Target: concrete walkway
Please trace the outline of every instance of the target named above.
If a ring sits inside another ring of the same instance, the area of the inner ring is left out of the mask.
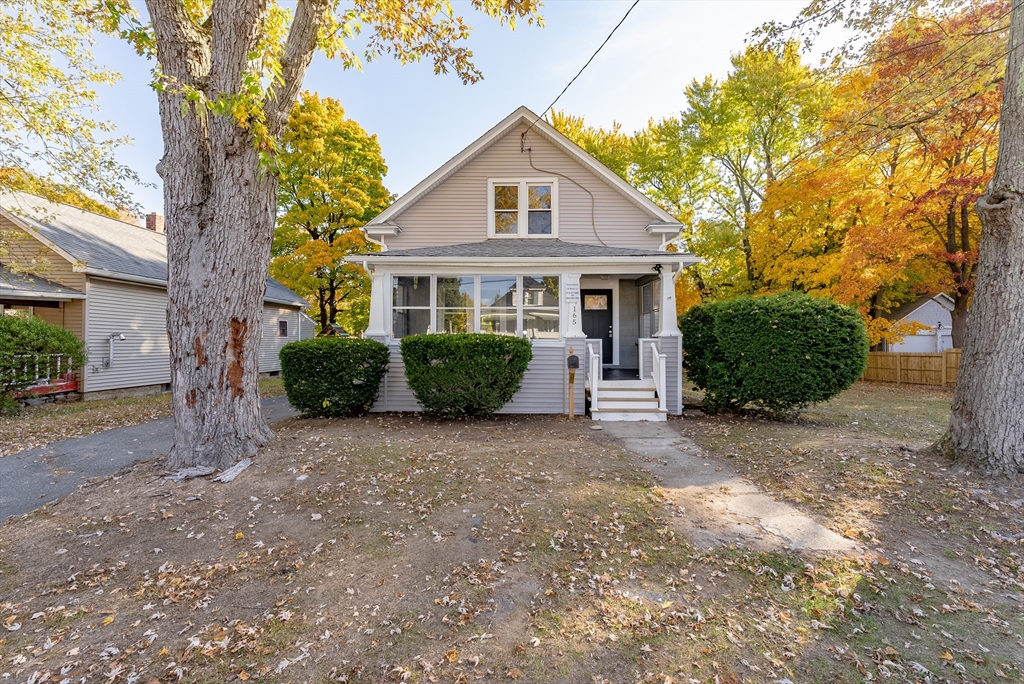
[[[173,418],[165,418],[134,426],[112,429],[84,437],[65,440],[0,458],[0,521],[29,512],[72,493],[88,479],[111,474],[137,461],[167,455],[173,444]],[[298,414],[282,396],[262,400],[262,415],[269,424]]]
[[[648,422],[602,422],[603,430],[622,442],[658,480],[677,505],[679,526],[695,545],[705,548],[732,545],[764,550],[781,550],[833,552],[853,552],[859,549],[856,543],[833,532],[787,503],[776,500],[740,476],[727,461],[709,455],[666,423]]]

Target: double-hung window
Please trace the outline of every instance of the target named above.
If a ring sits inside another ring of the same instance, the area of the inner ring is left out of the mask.
[[[557,237],[557,179],[539,179],[537,180],[489,180],[489,237]]]

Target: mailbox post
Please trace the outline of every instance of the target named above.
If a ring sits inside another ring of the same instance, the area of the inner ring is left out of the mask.
[[[575,374],[580,365],[579,357],[574,354],[574,349],[570,346],[567,360],[567,364],[569,383],[568,391],[569,403],[569,418],[574,419],[574,400]]]

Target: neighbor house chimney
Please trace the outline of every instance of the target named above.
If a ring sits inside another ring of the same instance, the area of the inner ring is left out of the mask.
[[[156,212],[146,215],[146,222],[145,226],[147,230],[162,234],[165,232],[164,223],[164,217]]]

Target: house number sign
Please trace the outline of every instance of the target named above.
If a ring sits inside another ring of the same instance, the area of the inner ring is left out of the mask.
[[[579,325],[579,305],[581,301],[581,296],[579,283],[570,283],[566,282],[563,287],[563,298],[565,303],[569,305],[570,315],[571,320],[570,323],[573,330],[577,329]]]

